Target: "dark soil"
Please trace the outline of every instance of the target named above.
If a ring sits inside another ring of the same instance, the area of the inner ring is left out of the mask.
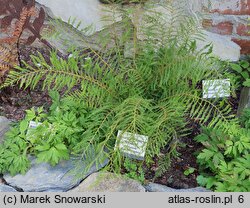
[[[19,88],[15,86],[16,87],[9,87],[5,89],[0,92],[0,113],[9,119],[16,121],[18,121],[24,118],[25,114],[25,110],[29,109],[33,107],[37,107],[42,106],[49,107],[51,101],[46,91],[43,92],[38,90],[32,90],[32,91],[28,89],[24,90],[25,89],[19,89]]]
[[[188,136],[180,139],[180,144],[177,148],[178,155],[172,158],[170,166],[166,172],[162,176],[155,178],[155,173],[158,168],[158,159],[156,158],[154,159],[154,163],[146,173],[145,177],[147,181],[161,184],[166,185],[169,187],[180,189],[178,188],[191,188],[199,186],[196,181],[196,178],[198,174],[198,164],[196,163],[196,159],[195,152],[201,149],[202,147],[201,145],[194,141],[194,137],[200,133],[200,129],[198,124],[192,122],[192,126],[189,126],[192,130],[191,134]],[[195,171],[191,174],[185,176],[184,172],[186,170],[190,168],[195,168]],[[165,152],[163,149],[163,153]]]
[[[45,91],[39,90],[42,86],[38,86],[36,89],[32,90],[30,88],[26,89],[22,88],[20,90],[18,86],[14,86],[12,87],[8,87],[1,90],[0,91],[0,115],[3,115],[12,120],[18,121],[24,118],[25,114],[25,110],[35,107],[43,106],[46,108],[50,106],[51,102],[49,95],[48,97],[48,93],[45,89]],[[39,51],[41,53],[45,56],[48,61],[49,59],[49,52],[48,50],[39,48],[40,49],[34,48],[30,48],[22,47],[20,50],[20,60],[23,60],[30,64],[32,64],[31,58],[30,55],[32,54],[37,55]]]
[[[158,167],[158,159],[155,157],[154,162],[149,168],[144,169],[146,170],[145,178],[147,182],[153,182],[169,186],[175,188],[188,188],[197,187],[198,185],[196,181],[196,178],[198,174],[198,166],[196,162],[196,157],[194,153],[202,148],[200,144],[196,143],[193,138],[200,133],[200,127],[194,122],[190,122],[192,132],[190,136],[181,139],[181,143],[185,145],[177,147],[178,157],[172,158],[170,168],[160,177],[154,179],[155,173]],[[48,95],[47,91],[38,90],[42,88],[38,86],[35,90],[25,89],[20,89],[16,86],[13,87],[10,87],[0,90],[0,115],[4,115],[9,119],[16,121],[23,119],[25,115],[25,110],[35,107],[43,106],[47,108],[51,105],[51,101]],[[47,60],[48,58],[49,51],[42,49],[26,48],[22,48],[20,52],[20,58],[25,61],[31,63],[30,54],[37,54],[38,51],[45,55]],[[229,98],[229,101],[235,110],[235,113],[238,106],[239,92],[237,92],[237,98]],[[184,175],[184,171],[191,167],[195,169],[194,173],[188,175]],[[164,155],[164,149],[163,152]]]
[[[161,177],[155,178],[155,173],[158,168],[158,160],[156,157],[154,160],[154,164],[149,168],[145,167],[146,171],[145,179],[149,182],[153,182],[165,185],[169,187],[180,189],[181,188],[193,188],[198,186],[196,179],[199,173],[198,165],[196,161],[196,156],[198,151],[202,150],[202,145],[194,141],[195,136],[200,135],[200,126],[195,122],[190,120],[188,128],[193,130],[188,137],[181,138],[180,141],[183,145],[177,147],[178,156],[172,158],[170,167]],[[240,90],[238,90],[235,97],[229,97],[228,101],[232,107],[234,114],[237,114],[238,104],[240,96]],[[195,171],[191,174],[185,176],[184,172],[186,170],[190,168],[195,168]],[[163,152],[164,154],[164,149]]]

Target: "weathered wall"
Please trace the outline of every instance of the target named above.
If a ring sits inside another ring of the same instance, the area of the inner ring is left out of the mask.
[[[241,54],[250,54],[250,24],[250,8],[250,0],[211,0],[209,1],[203,1],[203,3],[201,11],[205,14],[202,25],[207,30],[211,32],[220,34],[231,38],[231,40],[235,42],[241,46]],[[197,0],[191,0],[194,1],[199,1]]]

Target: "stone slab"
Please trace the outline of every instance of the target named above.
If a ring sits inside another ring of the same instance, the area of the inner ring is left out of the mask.
[[[15,189],[9,186],[2,184],[0,184],[0,192],[17,192]]]
[[[96,167],[95,163],[88,171],[85,171],[86,165],[83,161],[78,158],[71,157],[69,160],[62,161],[57,165],[53,167],[47,163],[37,163],[35,158],[31,158],[31,169],[24,175],[19,174],[13,177],[9,174],[2,176],[5,180],[10,186],[17,187],[21,189],[26,192],[64,192],[69,190],[76,186],[85,178],[92,173],[100,169],[105,166],[109,162],[106,158],[105,162],[97,167]],[[78,172],[87,172],[76,178],[76,173],[71,171],[75,169],[76,167]]]
[[[123,177],[124,176],[117,175],[113,173],[104,172],[100,172],[98,173],[94,173],[91,175],[86,179],[77,187],[71,190],[70,192],[145,192],[145,188],[137,181]]]
[[[111,11],[117,11],[114,6],[110,6],[105,4],[103,4],[98,0],[64,0],[62,5],[62,0],[37,0],[37,2],[44,5],[49,8],[52,12],[50,13],[52,14],[56,17],[60,17],[63,21],[68,22],[69,18],[70,19],[76,18],[76,22],[77,22],[81,21],[81,25],[80,29],[84,29],[82,28],[92,25],[93,27],[93,33],[102,30],[105,26],[110,24],[112,22],[102,21],[102,19],[106,16],[111,15]],[[122,19],[117,16],[116,21],[120,21]]]
[[[207,45],[210,44],[213,46],[212,55],[217,57],[222,60],[234,61],[238,61],[240,57],[240,50],[241,50],[240,46],[235,43],[232,40],[231,42],[231,38],[227,37],[217,34],[206,31],[203,31],[204,36],[203,40],[197,40],[197,49],[199,50],[203,48]]]

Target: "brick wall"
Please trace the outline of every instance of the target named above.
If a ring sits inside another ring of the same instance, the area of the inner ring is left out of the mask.
[[[209,31],[230,37],[232,41],[236,42],[237,44],[241,46],[241,54],[250,54],[250,26],[247,24],[250,24],[250,0],[211,0],[206,3],[208,4],[203,4],[202,10],[205,15],[202,23],[204,28]]]

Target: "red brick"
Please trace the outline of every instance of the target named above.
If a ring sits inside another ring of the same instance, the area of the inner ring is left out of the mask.
[[[237,34],[241,36],[250,36],[250,26],[245,25],[241,23],[237,26]]]
[[[250,15],[250,0],[213,0],[212,3],[212,8],[210,9],[210,13],[218,13],[228,15]]]
[[[213,24],[213,21],[209,19],[204,19],[206,20],[203,20],[202,24],[204,28],[211,32],[223,35],[231,35],[233,30],[233,23],[229,21],[221,22],[217,24]]]
[[[242,16],[243,14],[250,15],[250,0],[241,0],[241,12]]]
[[[232,42],[233,41],[238,44],[241,48],[241,54],[250,54],[250,40],[246,40],[240,39],[232,38]]]

